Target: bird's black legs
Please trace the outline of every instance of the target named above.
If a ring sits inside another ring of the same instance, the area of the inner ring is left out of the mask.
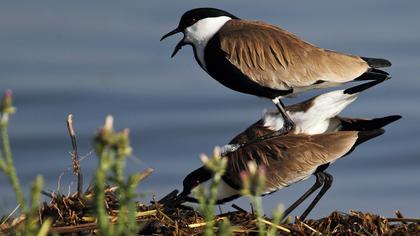
[[[325,181],[324,180],[324,176],[322,173],[324,172],[319,172],[315,174],[316,178],[316,181],[313,186],[298,199],[288,208],[287,208],[283,214],[283,219],[285,218],[298,206],[315,191],[323,185]]]
[[[284,121],[284,125],[281,129],[262,136],[257,137],[244,143],[231,144],[228,148],[227,146],[223,152],[223,155],[226,155],[231,152],[235,151],[239,148],[258,142],[277,136],[279,136],[285,134],[289,132],[295,128],[295,125],[284,109],[284,105],[279,98],[274,98],[276,99],[272,99],[273,103],[275,104],[278,109],[280,114],[281,114]]]
[[[304,220],[311,211],[319,201],[326,192],[331,186],[333,181],[333,176],[326,172],[319,172],[319,174],[323,174],[324,176],[324,184],[320,191],[308,207],[300,217],[300,220]]]
[[[295,124],[294,123],[288,115],[284,107],[285,107],[281,100],[278,98],[276,98],[272,100],[273,102],[276,106],[282,116],[284,120],[284,125],[282,129],[278,131],[278,135],[287,133],[295,128]]]

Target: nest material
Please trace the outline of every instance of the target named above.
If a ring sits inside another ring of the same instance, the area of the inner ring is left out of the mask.
[[[420,219],[403,219],[401,214],[397,214],[397,218],[385,218],[369,213],[364,213],[356,211],[350,211],[350,213],[333,212],[329,216],[316,220],[306,220],[302,222],[298,219],[293,223],[278,225],[273,225],[268,217],[263,221],[268,227],[277,227],[279,235],[377,235],[420,235]],[[204,230],[206,223],[200,213],[193,209],[188,207],[173,208],[169,209],[156,201],[148,205],[137,203],[137,220],[141,227],[138,235],[200,235]],[[58,195],[53,195],[50,203],[44,203],[40,210],[40,220],[48,218],[54,220],[50,232],[55,232],[61,235],[97,234],[96,220],[92,214],[94,205],[92,192],[88,192],[82,200],[78,198],[76,194],[70,196]],[[227,218],[232,226],[232,230],[235,235],[252,235],[258,232],[255,215],[236,206],[237,211],[219,214],[216,218],[215,231],[217,231],[217,223]],[[119,208],[118,197],[114,188],[106,188],[106,204],[111,223],[117,221]],[[7,220],[0,228],[2,233],[6,233],[20,223],[15,220],[23,217]]]

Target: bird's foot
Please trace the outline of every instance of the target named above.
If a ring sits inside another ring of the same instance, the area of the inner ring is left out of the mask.
[[[260,137],[263,139],[269,138],[277,136],[285,135],[291,132],[295,129],[295,124],[292,122],[285,122],[283,127],[282,128],[267,135]]]
[[[253,139],[247,142],[239,144],[229,144],[222,147],[221,148],[221,155],[222,157],[227,155],[230,153],[234,152],[240,148],[257,142],[263,141],[270,138],[287,134],[295,129],[295,124],[291,121],[290,120],[285,122],[283,127],[280,129],[271,133],[264,135],[256,137]]]
[[[283,130],[284,133],[283,134],[289,133],[290,132],[294,130],[295,129],[295,125],[293,121],[289,120],[290,121],[286,121],[284,124],[283,128],[280,130]]]

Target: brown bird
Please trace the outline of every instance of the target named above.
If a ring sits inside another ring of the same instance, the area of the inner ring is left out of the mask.
[[[291,33],[279,27],[258,21],[243,20],[225,11],[213,8],[197,8],[184,13],[177,28],[162,37],[161,40],[171,35],[181,32],[185,35],[175,48],[172,57],[185,45],[191,45],[193,49],[195,58],[199,65],[211,76],[225,86],[236,91],[270,99],[274,102],[285,120],[285,124],[282,132],[289,132],[294,126],[291,118],[287,116],[281,98],[311,89],[335,86],[351,81],[360,80],[384,80],[389,78],[389,74],[376,68],[392,66],[390,62],[384,59],[362,57],[345,54],[317,47],[300,39]]]
[[[330,187],[334,178],[324,170],[333,162],[351,153],[359,144],[385,133],[382,127],[401,118],[401,116],[391,116],[373,119],[343,118],[335,116],[356,98],[359,92],[373,85],[372,82],[357,86],[346,90],[335,91],[318,96],[302,103],[287,107],[286,110],[297,126],[294,131],[284,135],[268,136],[273,130],[280,129],[279,124],[284,123],[282,116],[277,113],[265,114],[263,118],[252,125],[233,139],[229,144],[235,147],[224,155],[227,160],[227,167],[220,186],[217,198],[217,204],[221,204],[239,197],[242,186],[240,173],[248,170],[248,162],[253,161],[258,165],[266,166],[266,183],[264,187],[264,195],[268,194],[315,175],[317,180],[313,186],[285,211],[284,216],[285,217],[316,190],[322,187],[318,194],[301,216],[303,220]],[[188,201],[193,202],[197,201],[191,193],[193,189],[199,186],[207,186],[212,180],[213,174],[203,166],[190,173],[183,181],[183,190],[177,198],[177,202]],[[316,120],[309,119],[313,109],[321,114],[331,114]],[[334,106],[324,102],[330,98],[337,102]],[[317,128],[313,129],[306,122],[313,124]],[[237,148],[236,144],[244,144]],[[266,137],[255,142],[260,137]]]
[[[297,134],[301,133],[308,134],[320,134],[328,132],[345,131],[349,131],[356,130],[360,131],[380,128],[400,118],[400,116],[391,116],[382,118],[374,119],[345,118],[338,116],[340,112],[357,99],[360,93],[365,90],[382,82],[383,81],[377,80],[358,85],[344,90],[332,91],[286,107],[286,112],[296,125],[292,133]],[[256,122],[235,138],[236,142],[232,142],[222,148],[222,152],[228,152],[253,142],[257,142],[268,137],[279,135],[278,130],[281,130],[285,123],[282,115],[278,112],[269,112],[265,113],[262,119]]]

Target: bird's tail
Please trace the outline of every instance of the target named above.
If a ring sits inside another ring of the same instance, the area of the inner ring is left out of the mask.
[[[393,64],[388,60],[379,58],[375,58],[361,57],[361,59],[365,61],[369,66],[371,68],[380,68],[389,67]]]
[[[356,142],[354,146],[354,147],[369,140],[379,136],[385,133],[385,130],[383,129],[372,129],[374,130],[363,131],[359,131],[358,133],[358,137]]]
[[[343,91],[344,94],[352,94],[359,93],[365,90],[378,84],[383,82],[385,80],[376,80],[369,82],[365,83],[355,86],[349,88]]]
[[[360,92],[378,84],[383,81],[377,80],[362,84],[343,90],[335,90],[312,98],[306,101],[286,107],[286,110],[290,117],[295,122],[296,130],[300,133],[305,133],[312,134],[320,132],[319,127],[323,127],[326,122],[332,122],[331,118],[338,121],[341,121],[335,117],[349,105],[356,100]],[[264,127],[271,127],[271,129],[276,130],[284,125],[282,116],[277,114],[267,113],[264,117]],[[340,126],[334,127],[341,124],[339,122],[335,123],[334,122],[329,125],[336,128],[330,128],[333,129],[339,129]]]
[[[392,65],[391,62],[385,59],[361,57],[369,66],[369,70],[357,78],[356,77],[355,81],[370,80],[386,80],[391,78],[388,73],[382,70],[376,68],[380,68],[389,67]]]
[[[389,74],[387,72],[377,69],[369,69],[369,70],[355,79],[354,81],[374,80],[376,80],[383,81],[391,78]]]
[[[365,142],[381,135],[385,133],[385,130],[383,129],[372,129],[374,130],[358,131],[357,133],[357,137],[356,141],[351,148],[344,156],[346,156],[353,152],[357,146]]]
[[[359,93],[378,84],[382,82],[381,80],[376,80],[369,82],[365,83],[343,90],[337,90],[322,94],[304,102],[285,108],[289,113],[300,112],[300,116],[304,115],[317,117],[322,116],[321,120],[331,118],[337,115],[350,104],[357,99]],[[302,110],[302,109],[310,107],[306,111]],[[302,107],[299,110],[298,107]]]
[[[398,115],[391,115],[393,116],[388,116],[380,118],[369,119],[349,118],[344,118],[340,117],[341,129],[339,130],[346,131],[366,131],[378,129],[382,128],[387,125],[402,118],[402,116]]]

